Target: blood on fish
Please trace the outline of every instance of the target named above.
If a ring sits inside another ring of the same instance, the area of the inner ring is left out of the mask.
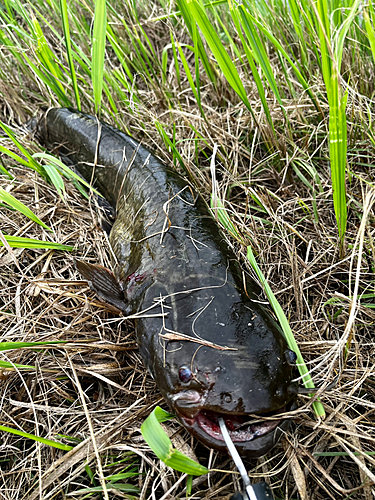
[[[134,272],[126,278],[126,281],[128,281],[132,283],[136,282],[136,283],[140,282],[144,280],[146,276],[146,273],[140,274]]]

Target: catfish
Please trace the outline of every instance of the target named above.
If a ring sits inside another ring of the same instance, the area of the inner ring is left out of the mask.
[[[242,270],[233,251],[228,245],[205,202],[189,183],[130,136],[90,115],[67,108],[56,108],[48,111],[38,123],[36,135],[40,142],[49,150],[60,155],[64,162],[75,167],[86,180],[92,182],[104,198],[101,202],[114,224],[106,222],[113,261],[113,273],[104,267],[78,261],[76,266],[99,296],[134,318],[137,341],[143,361],[170,409],[188,431],[207,446],[225,453],[226,449],[217,418],[222,417],[241,456],[255,457],[264,456],[275,444],[289,421],[280,415],[289,410],[298,391],[293,380],[293,352],[289,351],[280,327],[267,307],[259,301],[259,285]]]

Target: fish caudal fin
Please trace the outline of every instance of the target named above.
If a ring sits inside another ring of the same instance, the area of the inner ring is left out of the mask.
[[[91,264],[81,261],[75,260],[75,264],[76,268],[87,281],[91,289],[97,293],[103,300],[113,305],[125,313],[129,314],[130,308],[123,291],[119,283],[112,272],[103,266]]]

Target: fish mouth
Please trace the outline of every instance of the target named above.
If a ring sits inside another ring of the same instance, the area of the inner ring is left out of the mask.
[[[249,422],[249,415],[226,415],[211,411],[200,411],[196,418],[199,427],[211,437],[220,441],[224,441],[220,428],[218,420],[219,416],[223,418],[233,443],[250,441],[273,431],[282,421],[281,419],[275,420],[268,420],[264,421],[251,419]],[[261,416],[270,416],[276,412],[270,412],[268,414],[264,414]]]
[[[201,410],[192,418],[187,417],[178,412],[178,416],[183,425],[205,445],[223,452],[227,452],[227,448],[224,441],[220,428],[218,418],[223,418],[231,438],[240,454],[245,457],[254,458],[260,457],[266,453],[274,446],[281,435],[282,431],[288,427],[290,421],[276,417],[288,410],[284,407],[278,410],[251,416],[247,414],[242,415],[226,414],[206,409]],[[262,420],[263,417],[267,417],[267,420]]]

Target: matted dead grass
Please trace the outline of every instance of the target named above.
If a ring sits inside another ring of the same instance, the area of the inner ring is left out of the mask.
[[[1,208],[1,229],[9,234],[45,239],[75,245],[74,254],[51,251],[14,249],[10,254],[3,248],[0,252],[1,341],[68,341],[48,348],[3,351],[0,359],[36,367],[30,371],[3,371],[0,383],[0,424],[74,446],[71,451],[63,451],[8,433],[1,432],[0,449],[1,498],[16,499],[88,498],[80,490],[100,484],[100,480],[124,470],[128,466],[141,474],[124,482],[140,487],[137,494],[108,487],[107,498],[128,497],[163,500],[184,497],[185,480],[161,463],[148,448],[140,433],[140,426],[156,404],[163,404],[162,399],[139,357],[132,323],[120,316],[114,308],[100,301],[75,271],[72,256],[109,267],[109,253],[106,237],[99,227],[94,208],[68,183],[64,202],[54,189],[29,170],[13,169],[16,180],[1,179],[2,185],[27,205],[55,232],[51,234],[15,212]],[[324,157],[327,145],[318,141],[325,124],[310,125],[310,150],[317,150],[322,157],[320,176],[321,189],[314,198],[290,168],[288,157],[283,165],[274,164],[274,158],[265,154],[251,119],[234,108],[224,116],[212,109],[209,125],[195,118],[212,145],[220,144],[217,160],[220,191],[229,200],[226,204],[234,224],[257,253],[257,259],[288,318],[304,357],[311,368],[316,384],[326,389],[319,394],[328,416],[323,422],[315,420],[308,395],[297,398],[298,409],[291,414],[292,423],[283,439],[266,457],[246,463],[253,482],[265,478],[273,485],[275,496],[289,499],[372,498],[375,476],[372,471],[375,457],[364,453],[374,450],[374,343],[373,335],[374,311],[374,225],[373,194],[365,182],[371,182],[371,170],[360,165],[372,155],[369,147],[357,156],[350,168],[362,179],[353,176],[348,184],[350,211],[345,256],[339,253],[327,162]],[[193,499],[227,499],[238,486],[238,478],[229,459],[205,448],[187,434],[176,422],[165,424],[175,446],[207,466],[221,471],[194,480]],[[207,197],[212,186],[209,174],[210,150],[199,158],[200,168],[195,167],[194,141],[188,124],[195,120],[188,103],[182,108],[178,138],[182,140],[181,152],[193,179]],[[170,158],[152,126],[146,131],[134,120],[128,127],[168,162]],[[348,300],[357,285],[359,294],[370,294],[359,303]],[[302,149],[285,139],[285,149],[303,157]],[[246,267],[245,249],[232,242],[238,256]],[[296,126],[304,137],[306,125],[299,123],[296,103]],[[152,123],[153,117],[145,110],[139,121]],[[345,452],[347,456],[317,456],[328,452]],[[90,499],[103,498],[102,492],[92,492]],[[262,211],[253,200],[254,193],[262,203]],[[241,132],[245,127],[254,131],[250,136]],[[189,113],[189,121],[184,123],[184,113]],[[336,379],[337,385],[327,388]]]

